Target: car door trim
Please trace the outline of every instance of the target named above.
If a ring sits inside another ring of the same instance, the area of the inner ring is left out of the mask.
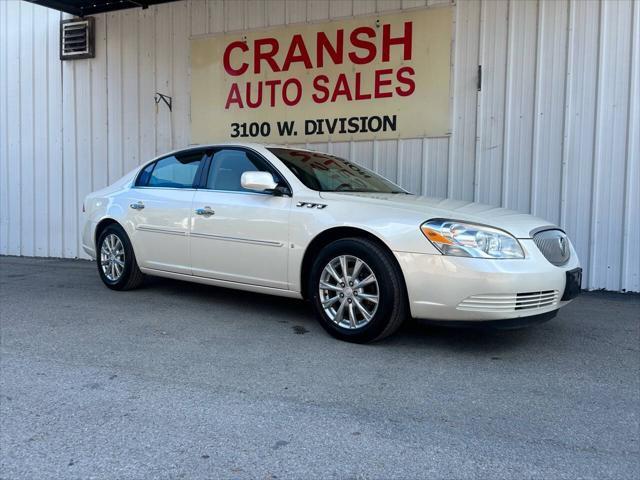
[[[136,230],[140,231],[163,234],[181,236],[187,236],[187,232],[183,231],[170,230],[151,226],[141,225],[137,225]]]
[[[261,240],[245,238],[225,236],[221,235],[191,232],[189,236],[200,238],[219,240],[239,243],[243,243],[259,245],[275,247],[281,247],[284,245],[282,242]]]

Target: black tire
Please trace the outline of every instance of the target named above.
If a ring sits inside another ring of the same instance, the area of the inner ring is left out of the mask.
[[[111,289],[121,291],[134,289],[138,287],[143,283],[144,275],[139,269],[131,243],[128,236],[123,228],[118,224],[110,224],[102,231],[98,237],[96,252],[96,260],[98,272],[101,279],[106,286]],[[103,270],[101,263],[101,250],[106,238],[114,234],[121,242],[124,248],[124,268],[120,276],[114,280],[109,279]]]
[[[407,299],[402,273],[394,258],[376,242],[363,238],[345,238],[333,242],[321,250],[311,269],[308,285],[308,297],[311,301],[318,320],[328,333],[341,340],[357,343],[366,343],[379,340],[394,333],[401,325],[407,315]],[[379,296],[378,306],[368,323],[355,328],[349,328],[339,325],[331,319],[322,306],[319,289],[321,277],[324,270],[328,263],[342,255],[356,257],[365,262],[366,266],[373,272],[378,283],[377,289]]]

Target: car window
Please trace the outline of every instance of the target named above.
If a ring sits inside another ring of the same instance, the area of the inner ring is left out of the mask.
[[[344,159],[332,155],[316,152],[302,151],[286,148],[268,148],[272,153],[278,157],[295,176],[309,188],[318,191],[347,192],[404,193],[409,193],[390,181],[363,167]]]
[[[156,162],[152,162],[152,163],[146,166],[140,173],[136,181],[136,186],[145,186],[147,185],[152,172],[154,167],[155,167]]]
[[[227,191],[251,191],[241,187],[241,179],[242,173],[249,171],[266,171],[275,174],[267,163],[256,155],[250,153],[242,150],[232,149],[221,149],[214,153],[206,186],[209,189]],[[274,175],[274,179],[278,181],[277,175]]]
[[[192,188],[193,186],[195,177],[203,157],[202,153],[185,156],[173,156],[166,157],[155,162],[153,169],[148,175],[148,180],[145,185],[149,187],[166,188]],[[139,178],[139,184],[142,184],[143,177],[146,176],[145,169],[141,174]]]

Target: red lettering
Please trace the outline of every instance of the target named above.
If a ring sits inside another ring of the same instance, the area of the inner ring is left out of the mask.
[[[279,52],[279,44],[277,39],[273,38],[264,38],[255,40],[254,45],[255,50],[254,59],[254,73],[258,74],[261,73],[261,64],[263,60],[267,62],[272,72],[278,72],[281,70],[273,57]],[[270,48],[266,51],[261,50],[263,46],[269,46]]]
[[[325,32],[318,32],[317,36],[316,53],[317,67],[324,67],[324,52],[328,53],[334,65],[338,65],[343,63],[344,37],[344,29],[340,29],[336,31],[336,36],[335,47],[330,41]]]
[[[324,103],[328,100],[329,96],[329,90],[326,85],[329,81],[329,78],[325,75],[321,74],[314,78],[313,83],[314,89],[317,91],[312,96],[313,101],[316,103]]]
[[[251,82],[246,82],[246,105],[250,108],[256,108],[260,106],[262,102],[262,81],[258,81],[257,90],[257,99],[252,102],[251,97]]]
[[[395,88],[398,95],[403,96],[409,96],[414,93],[415,89],[415,81],[410,77],[416,74],[413,68],[408,66],[405,66],[400,68],[397,72],[397,80],[408,88],[404,89],[399,86]]]
[[[244,61],[239,68],[235,68],[231,66],[230,62],[230,58],[232,50],[237,49],[247,52],[249,48],[244,42],[240,41],[234,41],[229,44],[225,49],[223,56],[223,63],[225,71],[230,75],[234,76],[238,76],[244,74],[247,70],[249,65]]]
[[[393,73],[393,69],[384,69],[375,71],[374,92],[374,98],[387,98],[392,96],[392,92],[388,91],[382,91],[381,87],[387,86],[392,84],[392,80],[388,79],[382,79],[383,75],[389,75]]]
[[[348,81],[345,74],[341,73],[338,77],[335,88],[333,94],[331,98],[331,102],[335,102],[338,96],[343,95],[345,96],[347,100],[352,101],[352,96],[349,87]]]
[[[302,62],[308,70],[314,67],[313,66],[301,34],[297,34],[293,36],[288,52],[286,55],[282,70],[284,71],[288,71],[292,63]],[[299,54],[295,52],[299,50]]]
[[[382,61],[387,63],[390,59],[390,47],[393,45],[404,45],[403,54],[403,60],[410,60],[412,51],[412,22],[409,21],[404,23],[404,32],[403,36],[397,37],[391,37],[391,24],[383,24],[382,55]]]
[[[264,82],[266,86],[271,88],[269,95],[270,97],[270,106],[273,107],[275,106],[275,88],[276,86],[281,84],[281,80],[277,79],[273,80],[268,80]]]
[[[239,108],[243,108],[243,105],[240,90],[236,82],[231,85],[231,86],[225,107],[225,109],[229,109],[231,104],[236,103]]]
[[[282,91],[282,95],[284,103],[288,106],[294,106],[299,102],[302,95],[302,85],[299,80],[294,78],[290,78],[284,82]],[[295,85],[296,89],[296,95],[293,100],[289,97],[288,93],[290,85]]]
[[[362,93],[362,91],[361,72],[357,72],[355,75],[355,99],[358,100],[366,100],[371,98],[371,93]]]
[[[364,64],[369,63],[375,59],[376,53],[376,46],[374,42],[358,38],[363,34],[369,38],[374,38],[376,34],[374,29],[371,27],[358,27],[351,32],[350,39],[351,44],[356,48],[364,50],[368,52],[365,56],[359,56],[355,51],[349,53],[349,57],[352,62],[356,64]]]

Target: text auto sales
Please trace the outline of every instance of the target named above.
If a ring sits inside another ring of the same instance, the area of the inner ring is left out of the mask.
[[[374,41],[380,31],[368,26],[360,26],[347,33],[342,29],[338,29],[331,39],[326,32],[317,32],[315,51],[310,53],[301,34],[294,34],[287,45],[282,45],[278,39],[269,37],[255,39],[251,45],[243,41],[233,41],[226,46],[223,56],[223,65],[226,73],[232,77],[240,77],[249,72],[255,74],[288,72],[292,66],[302,65],[307,70],[320,69],[328,65],[341,65],[346,61],[359,67],[375,63],[383,65],[391,61],[392,48],[397,49],[396,54],[401,52],[403,62],[412,59],[412,21],[406,21],[403,26],[403,32],[393,35],[390,24],[382,24],[380,47]],[[323,73],[315,75],[311,81],[310,100],[316,104],[323,104],[340,100],[357,101],[412,95],[415,90],[414,70],[410,65],[397,68],[379,68],[368,74],[372,76],[372,82],[364,82],[363,72],[341,73],[333,80]],[[265,106],[274,107],[279,104],[293,107],[299,104],[305,94],[302,80],[293,76],[288,78],[240,82],[236,81],[231,84],[224,108],[253,109]],[[379,131],[396,130],[396,116],[379,116],[305,120],[305,134],[374,132]],[[232,123],[231,137],[266,136],[271,134],[271,124],[267,122]],[[278,122],[276,126],[279,135],[298,135],[293,122]],[[232,55],[238,52],[249,53],[248,61],[233,60]],[[286,49],[286,55],[278,57],[278,53]],[[369,89],[365,88],[366,83],[372,85]]]

